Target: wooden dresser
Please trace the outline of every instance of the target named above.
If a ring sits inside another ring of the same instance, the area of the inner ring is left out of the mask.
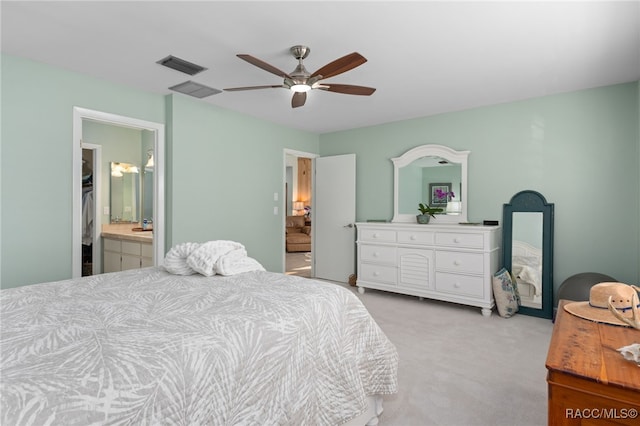
[[[635,343],[640,343],[640,330],[624,327],[597,323],[579,318],[565,311],[563,307],[567,301],[561,300],[559,306],[546,362],[548,373],[548,425],[606,425],[610,424],[633,425],[640,425],[640,368],[633,362],[625,360],[616,349]]]

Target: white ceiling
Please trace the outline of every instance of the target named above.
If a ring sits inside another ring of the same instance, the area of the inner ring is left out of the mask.
[[[536,2],[529,1],[469,2],[442,1],[398,2],[362,1],[314,2],[234,1],[40,2],[1,2],[2,51],[154,93],[169,94],[168,87],[191,79],[214,88],[280,84],[283,80],[234,56],[239,53],[250,54],[288,73],[294,70],[297,61],[288,53],[291,46],[303,43],[312,49],[304,64],[311,73],[331,61],[356,50],[368,59],[367,63],[326,81],[375,87],[377,91],[371,96],[353,96],[317,90],[310,92],[306,105],[292,110],[290,104],[291,92],[281,88],[238,92],[221,92],[202,101],[294,128],[323,133],[601,86],[640,80],[640,1]],[[209,69],[193,77],[155,64],[169,53]]]

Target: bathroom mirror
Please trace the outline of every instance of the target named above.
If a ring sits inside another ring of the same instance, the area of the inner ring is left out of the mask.
[[[130,163],[116,162],[111,162],[110,193],[110,211],[111,223],[139,223],[140,201],[140,187],[139,168],[135,165]]]
[[[416,223],[416,217],[418,213],[418,204],[422,203],[444,209],[429,223],[454,223],[467,222],[467,167],[469,151],[457,151],[445,146],[432,144],[419,146],[408,151],[401,156],[391,159],[394,165],[394,211],[393,222],[405,222]]]
[[[547,202],[543,195],[535,191],[527,190],[519,192],[513,196],[508,204],[504,204],[503,211],[503,265],[516,279],[521,301],[518,313],[551,319],[553,315],[553,243],[554,205]]]

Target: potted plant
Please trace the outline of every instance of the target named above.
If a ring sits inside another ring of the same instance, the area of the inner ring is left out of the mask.
[[[431,217],[435,218],[435,213],[439,213],[443,211],[443,209],[438,207],[431,207],[425,204],[419,203],[418,210],[422,213],[416,216],[418,224],[428,224]]]

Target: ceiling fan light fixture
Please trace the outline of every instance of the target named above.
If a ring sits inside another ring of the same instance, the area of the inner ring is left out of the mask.
[[[294,92],[300,93],[309,91],[313,88],[312,87],[306,84],[294,84],[289,88]]]

